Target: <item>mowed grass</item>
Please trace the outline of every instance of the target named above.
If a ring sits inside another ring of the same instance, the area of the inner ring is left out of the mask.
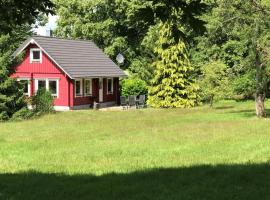
[[[190,109],[151,109],[109,112],[93,111],[77,111],[44,116],[38,119],[21,122],[0,123],[0,199],[91,199],[95,200],[108,199],[147,199],[151,200],[180,199],[189,200],[200,199],[270,199],[270,119],[257,119],[254,114],[254,102],[240,102],[226,101],[218,103],[212,110],[206,106]],[[265,105],[270,107],[270,101]]]

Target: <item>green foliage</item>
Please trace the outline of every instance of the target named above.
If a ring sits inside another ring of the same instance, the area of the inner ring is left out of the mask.
[[[30,111],[27,107],[23,107],[22,109],[13,114],[12,119],[13,120],[17,121],[31,119],[35,114],[31,109]]]
[[[197,38],[198,44],[192,52],[193,58],[193,62],[199,67],[212,60],[220,60],[231,69],[227,71],[234,75],[233,80],[248,88],[244,88],[242,89],[248,91],[239,95],[239,88],[237,84],[232,84],[235,95],[250,96],[245,94],[251,91],[250,85],[255,79],[255,87],[254,94],[256,101],[257,111],[259,107],[261,111],[256,113],[261,116],[264,116],[264,108],[263,104],[270,80],[269,75],[270,70],[269,66],[270,50],[270,5],[269,1],[261,0],[244,1],[240,0],[219,0],[212,4],[213,6],[212,11],[207,13],[203,18],[207,23],[206,27],[208,32],[202,37]],[[255,76],[248,81],[247,82],[246,77],[250,77],[251,73]]]
[[[41,12],[47,14],[52,12],[53,3],[49,0],[25,0],[19,1],[9,0],[7,1],[1,1],[0,4],[0,72],[0,121],[7,120],[11,118],[16,113],[17,113],[14,117],[21,115],[24,111],[23,109],[26,105],[22,90],[22,85],[18,83],[15,79],[10,78],[10,76],[13,72],[16,65],[20,60],[20,58],[13,58],[12,54],[16,49],[31,33],[31,26],[37,19]]]
[[[202,76],[199,82],[199,84],[201,92],[201,96],[202,100],[210,102],[210,106],[212,106],[214,100],[227,99],[231,98],[231,95],[232,91],[229,77],[227,75],[227,66],[223,63],[219,61],[213,61],[209,63],[208,63],[203,66],[202,67],[201,72],[202,70]]]
[[[232,81],[233,94],[233,98],[240,100],[250,99],[254,98],[254,94],[256,90],[256,82],[254,76],[255,78],[255,72],[251,71],[253,72],[246,73],[242,75],[239,75],[239,77],[236,77],[234,81]]]
[[[44,88],[42,88],[37,91],[36,95],[32,97],[32,105],[35,113],[42,114],[50,113],[54,111],[53,104],[54,99],[51,94],[52,93],[48,91]]]
[[[29,26],[22,26],[17,28],[17,30],[5,35],[4,34],[0,35],[0,121],[7,120],[11,118],[13,114],[21,109],[26,106],[22,90],[22,86],[14,79],[9,77],[13,70],[12,66],[13,67],[21,60],[18,58],[12,60],[12,54],[21,42],[28,36],[30,28]]]
[[[92,40],[101,48],[116,62],[115,58],[120,53],[124,55],[125,61],[121,68],[129,70],[131,74],[143,80],[147,83],[153,78],[153,69],[151,64],[154,59],[154,45],[157,39],[158,27],[159,20],[165,21],[169,19],[176,24],[180,23],[184,25],[183,33],[179,33],[179,30],[172,32],[175,36],[189,34],[203,29],[203,22],[197,16],[204,11],[206,4],[200,0],[173,0],[169,1],[165,0],[147,0],[143,1],[139,0],[102,0],[92,1],[54,0],[57,7],[58,23],[56,32],[57,36],[76,38],[88,39]],[[173,14],[175,7],[178,11],[178,17]]]
[[[122,80],[121,87],[121,94],[122,96],[139,95],[146,95],[147,93],[147,87],[146,83],[142,80],[137,78],[130,78]]]
[[[29,25],[34,24],[39,16],[40,13],[49,14],[49,13],[53,14],[53,6],[54,6],[51,0],[18,0],[20,1],[14,0],[1,0],[0,5],[0,34],[6,34],[18,28],[18,26],[22,26],[26,24]]]
[[[153,64],[154,70],[154,78],[152,79],[151,86],[149,89],[149,95],[148,104],[153,107],[160,107],[164,108],[177,107],[184,108],[188,107],[192,107],[196,105],[198,98],[197,93],[198,89],[198,85],[194,81],[191,75],[194,69],[192,68],[190,64],[186,47],[184,42],[180,38],[178,41],[173,37],[172,28],[173,27],[171,22],[162,23],[161,21],[159,28],[160,32],[159,39],[156,43],[155,53],[157,54],[157,58]]]

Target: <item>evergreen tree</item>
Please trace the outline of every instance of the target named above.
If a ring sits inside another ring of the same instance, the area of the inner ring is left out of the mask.
[[[169,108],[174,107],[183,108],[192,107],[196,105],[198,96],[197,97],[198,85],[194,81],[192,77],[193,68],[191,67],[186,47],[181,37],[177,39],[178,38],[173,37],[173,26],[172,22],[160,23],[159,33],[160,32],[159,38],[156,44],[155,52],[157,55],[156,61],[153,64],[154,70],[155,68],[154,76],[151,87],[149,89],[149,95],[148,104],[153,107]]]
[[[12,117],[14,113],[15,113],[21,109],[26,106],[22,90],[22,86],[14,79],[9,77],[13,70],[12,66],[15,66],[20,59],[19,58],[15,59],[12,58],[12,54],[16,49],[21,42],[26,39],[26,38],[30,33],[30,26],[22,26],[17,28],[17,30],[12,32],[9,34],[4,34],[0,35],[0,121],[7,120]]]

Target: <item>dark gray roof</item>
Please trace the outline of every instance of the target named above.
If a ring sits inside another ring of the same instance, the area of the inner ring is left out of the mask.
[[[16,51],[13,55],[15,56],[27,47],[27,45],[33,40],[40,48],[44,50],[53,61],[68,75],[72,78],[93,77],[116,77],[127,76],[109,57],[104,54],[102,50],[97,47],[93,42],[85,40],[75,40],[59,38],[51,37],[37,36],[33,36],[26,40]]]

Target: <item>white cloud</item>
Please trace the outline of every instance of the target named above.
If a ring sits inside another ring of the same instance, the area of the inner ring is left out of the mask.
[[[34,30],[37,34],[38,35],[46,36],[46,30],[50,30],[48,29],[54,30],[56,28],[56,24],[57,16],[55,16],[49,15],[48,23],[44,26],[39,26],[39,27],[34,29]]]

